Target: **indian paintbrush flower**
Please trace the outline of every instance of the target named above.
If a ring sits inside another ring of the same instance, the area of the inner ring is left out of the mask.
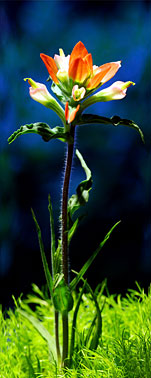
[[[80,40],[74,47],[70,55],[65,56],[63,50],[59,48],[59,55],[55,54],[53,58],[42,53],[40,55],[49,73],[50,78],[52,79],[53,83],[51,88],[58,98],[62,101],[65,106],[65,111],[61,118],[64,124],[67,124],[73,122],[80,108],[80,113],[87,107],[98,101],[110,101],[124,98],[126,95],[126,91],[129,86],[135,84],[131,81],[124,82],[120,81],[117,81],[107,88],[98,92],[96,95],[89,96],[95,91],[114,76],[121,66],[121,61],[107,63],[100,66],[93,65],[92,55],[88,52],[83,43]],[[35,100],[52,109],[55,101],[55,109],[53,108],[58,114],[58,109],[63,110],[58,103],[51,95],[44,84],[36,83],[32,79],[28,79],[28,81],[31,86],[29,90],[30,96]]]
[[[120,67],[121,63],[120,61],[108,63],[100,66],[93,65],[92,55],[88,52],[83,43],[80,40],[75,46],[72,51],[71,55],[65,56],[62,49],[60,49],[60,56],[55,54],[54,59],[42,53],[40,56],[45,64],[50,76],[55,83],[59,86],[63,84],[68,92],[70,97],[72,94],[72,90],[75,84],[84,87],[87,93],[88,93],[112,78]],[[62,74],[66,79],[68,86],[64,83],[64,78],[62,82]]]
[[[69,244],[78,226],[81,216],[77,216],[76,220],[72,218],[75,212],[83,205],[88,202],[89,196],[89,192],[92,186],[92,177],[90,169],[87,166],[80,152],[76,150],[76,154],[86,175],[86,179],[79,184],[77,188],[76,193],[69,198],[69,187],[74,153],[75,135],[76,125],[88,123],[101,123],[117,125],[123,124],[138,130],[144,142],[143,134],[140,129],[134,122],[115,116],[110,118],[89,114],[81,114],[87,107],[97,102],[123,99],[126,95],[127,88],[135,83],[131,81],[123,82],[118,80],[108,87],[92,95],[92,93],[109,80],[116,74],[121,65],[120,61],[108,63],[99,66],[93,65],[92,56],[87,50],[82,42],[78,42],[72,50],[71,55],[66,56],[61,48],[59,51],[61,55],[55,55],[54,59],[44,54],[40,55],[46,66],[53,82],[51,88],[52,90],[65,107],[65,110],[50,93],[45,85],[34,81],[30,78],[24,80],[28,80],[30,96],[36,101],[49,108],[55,111],[63,122],[64,127],[57,126],[53,129],[47,124],[40,122],[24,125],[9,138],[10,143],[20,135],[33,132],[41,135],[43,140],[47,142],[54,138],[66,143],[67,149],[62,195],[61,215],[59,219],[61,223],[61,237],[58,241],[58,245],[56,250],[54,223],[51,201],[49,195],[49,205],[51,236],[51,252],[52,276],[50,272],[45,254],[42,240],[41,231],[33,211],[32,212],[37,231],[42,259],[47,282],[54,309],[56,352],[59,367],[61,358],[61,366],[71,368],[72,366],[74,351],[78,352],[78,346],[75,341],[76,321],[78,311],[84,290],[87,288],[91,295],[94,301],[96,309],[96,313],[86,337],[85,340],[91,350],[95,350],[98,345],[102,330],[102,324],[101,313],[97,299],[97,295],[92,290],[83,276],[109,237],[113,230],[120,222],[118,222],[112,227],[91,257],[87,261],[73,280],[69,284]],[[80,293],[78,300],[74,309],[73,308],[73,298],[72,293],[81,279],[84,279],[84,285]],[[69,346],[68,313],[73,309],[73,321],[71,329],[70,350]],[[60,349],[59,315],[62,315],[62,352]]]

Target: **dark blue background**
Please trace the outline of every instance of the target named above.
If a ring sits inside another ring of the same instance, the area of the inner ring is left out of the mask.
[[[136,131],[122,126],[118,127],[98,125],[82,126],[77,129],[77,146],[83,155],[93,174],[93,188],[90,194],[90,201],[84,210],[87,214],[71,244],[70,261],[73,269],[78,270],[94,250],[112,225],[121,218],[122,221],[87,274],[89,282],[94,286],[107,276],[109,291],[124,293],[127,288],[135,286],[135,280],[139,281],[145,288],[149,287],[151,271],[151,126],[150,118],[151,96],[151,3],[147,1],[105,1],[76,1],[0,1],[0,174],[0,301],[5,305],[11,304],[11,295],[30,291],[32,281],[41,286],[45,282],[35,229],[31,215],[30,208],[34,209],[42,229],[46,252],[49,260],[50,247],[49,218],[47,207],[47,198],[50,191],[54,207],[56,232],[59,236],[59,225],[57,221],[60,211],[60,190],[63,179],[62,170],[64,166],[65,145],[57,140],[45,144],[38,135],[25,135],[8,146],[7,139],[11,133],[23,124],[39,121],[47,122],[50,126],[61,125],[57,115],[31,99],[28,94],[28,84],[23,81],[26,76],[45,84],[48,75],[47,71],[39,56],[41,52],[53,56],[61,46],[66,54],[70,53],[74,45],[80,40],[86,45],[88,51],[92,53],[94,64],[100,65],[112,61],[122,60],[122,66],[116,75],[106,86],[117,80],[133,80],[137,85],[128,89],[126,98],[122,100],[95,104],[87,111],[109,117],[115,115],[134,120],[143,130],[146,142],[145,147]],[[78,162],[75,158],[70,193],[74,192],[77,184],[85,177]],[[46,83],[49,90],[51,83]]]

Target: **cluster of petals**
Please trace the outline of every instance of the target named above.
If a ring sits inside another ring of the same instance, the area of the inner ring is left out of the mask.
[[[81,110],[82,110],[94,103],[98,101],[108,101],[121,99],[125,97],[127,89],[130,85],[134,85],[134,83],[130,81],[125,82],[117,81],[107,88],[101,90],[96,94],[86,99],[86,97],[94,92],[98,88],[111,79],[116,73],[121,66],[121,61],[107,63],[100,66],[93,65],[92,55],[88,52],[83,43],[80,40],[74,47],[70,55],[66,56],[65,55],[62,49],[59,49],[59,55],[55,54],[53,58],[42,53],[40,55],[46,67],[53,82],[65,93],[67,98],[66,103],[64,116],[67,123],[73,122],[80,107],[80,101],[82,100]],[[30,85],[29,92],[32,98],[47,107],[52,108],[51,103],[56,101],[51,95],[44,84],[35,82],[31,79],[27,79]],[[56,105],[54,110],[57,112]]]
[[[60,81],[64,83],[65,78],[73,81],[73,88],[75,84],[77,84],[84,87],[88,91],[96,89],[99,86],[103,84],[109,80],[114,76],[121,65],[121,61],[107,63],[100,66],[93,65],[92,55],[88,52],[83,43],[80,40],[74,47],[70,55],[66,57],[65,56],[62,49],[60,49],[60,56],[55,54],[54,59],[51,57],[42,53],[40,56],[44,63],[48,71],[50,76],[55,83],[59,85]]]

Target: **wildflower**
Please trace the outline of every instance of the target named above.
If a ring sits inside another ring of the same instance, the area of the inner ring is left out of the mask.
[[[46,66],[53,83],[51,88],[61,101],[66,104],[65,111],[65,118],[68,123],[73,121],[79,108],[81,109],[80,112],[88,106],[97,101],[107,101],[125,98],[127,87],[135,83],[129,81],[129,82],[124,83],[120,81],[114,83],[109,87],[92,96],[87,99],[85,99],[97,89],[113,77],[121,66],[121,61],[107,63],[100,66],[93,65],[92,55],[88,52],[83,43],[80,40],[74,47],[70,55],[65,56],[63,50],[59,48],[59,55],[55,54],[53,58],[41,53],[40,56]],[[80,104],[82,100],[81,107],[77,107],[76,103]]]
[[[45,64],[50,76],[54,83],[58,85],[62,89],[64,89],[69,98],[75,101],[79,101],[84,98],[84,96],[88,94],[109,80],[114,76],[121,65],[120,61],[108,63],[100,66],[93,65],[92,55],[88,52],[83,43],[79,41],[72,50],[71,55],[66,56],[61,48],[59,51],[61,55],[54,55],[54,59],[42,53],[40,56]],[[74,95],[76,90],[79,95]]]
[[[98,101],[107,101],[125,98],[127,88],[134,83],[130,81],[123,83],[125,82],[118,81],[114,83],[109,87],[97,93],[96,95],[90,96],[93,92],[113,77],[121,66],[121,61],[107,63],[100,66],[93,65],[92,55],[88,52],[83,43],[80,40],[74,47],[70,55],[65,56],[63,50],[59,48],[59,55],[55,54],[53,58],[42,53],[40,55],[46,67],[53,82],[51,89],[56,95],[65,105],[64,116],[62,113],[63,109],[51,95],[44,84],[34,82],[32,79],[27,79],[30,85],[29,91],[30,95],[33,99],[54,110],[55,110],[58,115],[61,111],[61,118],[64,124],[73,122],[78,111],[80,108],[80,113],[88,106]]]

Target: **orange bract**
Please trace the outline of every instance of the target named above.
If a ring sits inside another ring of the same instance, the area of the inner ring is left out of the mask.
[[[57,84],[59,84],[59,82],[56,76],[56,74],[58,70],[57,66],[53,58],[50,57],[42,53],[41,52],[40,56],[46,66],[47,69],[53,81]]]
[[[68,74],[69,72],[69,77],[74,81],[79,83],[83,83],[88,77],[90,74],[90,68],[88,62],[80,57],[79,57],[75,59],[71,62],[71,65],[69,62],[69,69]]]
[[[87,54],[84,58],[84,61],[87,61],[88,64],[90,69],[91,75],[93,72],[93,64],[92,55],[91,54]]]
[[[74,81],[79,83],[83,83],[86,79],[88,79],[93,72],[93,66],[92,55],[88,53],[88,52],[84,45],[80,40],[75,46],[73,50],[72,51],[69,62],[69,68],[68,73],[70,78]]]
[[[84,45],[80,40],[74,47],[70,56],[69,66],[71,64],[73,60],[78,58],[81,57],[83,59],[87,54],[88,56],[88,52]]]
[[[65,118],[68,123],[71,123],[75,118],[76,114],[78,111],[80,107],[80,105],[76,105],[78,106],[70,113],[69,114],[69,109],[68,102],[66,102],[65,109]]]

